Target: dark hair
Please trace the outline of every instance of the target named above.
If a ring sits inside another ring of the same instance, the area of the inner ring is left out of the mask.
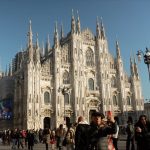
[[[131,116],[128,116],[128,120],[127,123],[133,123],[133,120]]]
[[[104,114],[99,112],[93,112],[92,115],[92,117],[101,117],[101,119],[105,118]]]
[[[140,122],[143,117],[146,119],[147,122],[147,116],[145,115],[140,115],[139,120]]]
[[[119,119],[116,115],[114,118],[114,119],[117,124],[119,124]]]

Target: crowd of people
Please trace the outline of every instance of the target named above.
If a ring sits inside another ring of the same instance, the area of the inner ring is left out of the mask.
[[[80,116],[75,124],[69,124],[66,129],[62,123],[57,129],[51,130],[48,128],[36,130],[21,130],[17,129],[11,130],[6,130],[0,133],[0,138],[2,139],[2,143],[11,145],[12,149],[24,149],[25,147],[29,150],[33,150],[36,143],[41,143],[45,144],[45,149],[47,150],[51,149],[52,150],[89,150],[118,150],[118,136],[120,128],[119,127],[119,122],[118,117],[113,117],[113,115],[109,114],[105,117],[102,113],[98,112],[94,112],[91,117],[91,121],[89,125],[87,121],[86,121],[84,117]],[[129,116],[125,130],[127,135],[126,144],[126,150],[136,150],[137,146],[137,150],[150,150],[150,124],[147,120],[146,115],[141,115],[137,123],[133,123],[132,117]],[[137,145],[135,146],[135,140]]]

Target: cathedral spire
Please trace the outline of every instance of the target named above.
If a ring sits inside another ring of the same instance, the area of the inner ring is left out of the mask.
[[[139,78],[138,68],[137,65],[135,57],[134,58],[134,70],[137,77]]]
[[[74,15],[73,10],[72,8],[72,13],[71,26],[71,33],[74,34],[75,33],[76,25]]]
[[[44,42],[42,42],[42,55],[45,56],[45,53]]]
[[[116,41],[116,49],[117,59],[120,58],[121,58],[120,50],[118,41]]]
[[[57,21],[55,24],[54,37],[54,46],[56,49],[59,45],[59,39],[57,25]]]
[[[134,66],[132,61],[132,57],[130,55],[130,67],[131,75],[134,76],[135,75]]]
[[[61,24],[61,39],[65,38],[64,37],[64,33],[63,24]]]
[[[36,47],[38,50],[39,46],[38,35],[38,34],[37,32],[36,37]]]
[[[81,32],[81,27],[79,15],[77,10],[78,19],[77,17],[77,33],[80,34]]]
[[[31,20],[29,22],[29,26],[28,39],[28,48],[31,48],[33,46],[32,39],[33,34],[32,33]]]
[[[99,23],[98,17],[97,16],[96,25],[96,36],[99,40],[101,36]]]
[[[102,19],[101,17],[101,38],[104,39],[106,38],[105,33],[105,31]]]
[[[50,41],[49,34],[48,34],[46,46],[46,50],[48,54],[50,50]]]
[[[40,52],[39,47],[38,36],[38,32],[36,35],[37,40],[36,38],[36,52],[35,50],[36,54],[36,60],[37,62],[40,61]]]

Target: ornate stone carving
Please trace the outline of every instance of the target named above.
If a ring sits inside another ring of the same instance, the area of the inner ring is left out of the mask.
[[[41,113],[42,116],[49,116],[47,117],[52,116],[50,115],[54,112],[50,109],[44,109]]]
[[[92,100],[89,102],[89,106],[91,106],[94,107],[92,106],[97,107],[98,105],[98,101],[96,100]]]

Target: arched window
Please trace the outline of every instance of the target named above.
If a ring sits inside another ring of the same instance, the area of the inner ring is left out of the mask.
[[[92,50],[90,49],[89,48],[86,52],[86,64],[87,66],[91,66],[91,68],[94,64],[94,55]]]
[[[127,101],[127,105],[131,105],[131,99],[128,95],[126,99]]]
[[[88,81],[88,84],[89,90],[94,90],[94,81],[91,77]]]
[[[117,106],[118,104],[117,96],[115,95],[113,95],[113,105]]]
[[[69,95],[66,93],[65,92],[64,97],[65,104],[69,104]]]
[[[66,70],[63,75],[63,84],[69,84],[70,82],[69,74]]]
[[[46,104],[50,103],[50,96],[49,92],[45,92],[44,95],[44,103]]]
[[[115,87],[115,79],[114,75],[111,79],[111,86],[114,87]]]

